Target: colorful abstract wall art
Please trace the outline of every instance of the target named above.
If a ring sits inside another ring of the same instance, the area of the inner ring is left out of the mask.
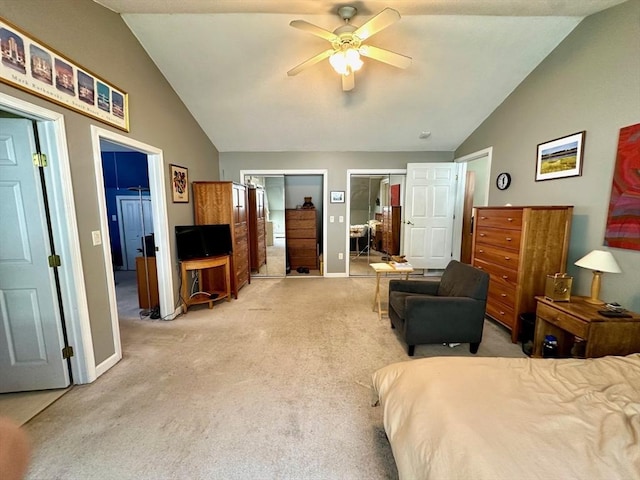
[[[631,126],[625,127],[620,130],[616,162],[613,179],[605,236],[605,245],[612,247],[636,250],[640,250],[640,123]]]

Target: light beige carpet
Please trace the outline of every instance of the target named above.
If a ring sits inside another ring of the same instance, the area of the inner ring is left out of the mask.
[[[394,460],[382,426],[381,409],[371,406],[370,374],[386,364],[407,360],[406,347],[389,327],[388,318],[379,319],[372,309],[375,278],[310,278],[307,282],[283,279],[256,279],[240,291],[238,300],[218,303],[211,311],[204,306],[190,308],[189,313],[170,322],[135,318],[120,321],[124,359],[91,385],[77,386],[25,425],[35,448],[28,478],[33,480],[222,479],[397,479]],[[520,346],[510,343],[506,330],[487,321],[479,356],[523,356]],[[416,358],[437,355],[469,355],[468,344],[453,348],[437,345],[416,347]]]

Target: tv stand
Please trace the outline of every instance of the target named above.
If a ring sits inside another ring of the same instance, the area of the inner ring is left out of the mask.
[[[182,307],[183,313],[187,313],[189,306],[199,304],[208,303],[209,309],[213,308],[213,302],[225,298],[230,302],[231,296],[230,255],[220,256],[194,259],[186,260],[181,262],[181,276],[182,280],[181,295]],[[189,287],[189,277],[188,272],[195,270],[199,271],[208,269],[224,269],[225,290],[205,291],[199,291],[190,296]]]

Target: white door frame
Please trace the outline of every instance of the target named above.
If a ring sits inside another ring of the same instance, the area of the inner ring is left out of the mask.
[[[345,276],[349,276],[350,268],[350,242],[349,229],[351,224],[350,215],[351,185],[351,175],[406,175],[407,171],[406,169],[348,169],[346,173],[346,193],[345,206],[346,210],[345,217],[346,228],[345,237],[346,235],[345,243],[346,261],[345,265],[346,267]],[[403,197],[404,193],[403,191],[400,200],[403,205]],[[401,213],[401,218],[404,219],[404,208]]]
[[[323,257],[326,257],[327,237],[327,226],[326,222],[327,216],[328,194],[328,169],[302,169],[298,170],[280,169],[268,170],[248,169],[246,170],[240,170],[240,177],[237,181],[243,183],[245,176],[249,175],[260,176],[267,176],[282,175],[286,177],[286,175],[321,175],[323,179],[323,216],[322,220],[323,230],[323,236],[322,240],[323,250]],[[323,269],[322,276],[327,276],[326,269],[327,262],[325,261],[325,268]],[[292,278],[304,278],[302,277],[289,277]]]
[[[488,164],[488,173],[487,178],[490,179],[493,146],[487,148],[483,149],[461,157],[455,158],[453,162],[460,163],[468,163],[481,158],[487,157],[488,159],[487,166]],[[491,182],[487,180],[487,183],[483,186],[485,189],[485,199],[486,197],[488,200]],[[461,198],[464,198],[464,192],[463,190]]]
[[[91,133],[101,229],[103,238],[103,253],[107,275],[107,283],[115,353],[96,368],[99,375],[110,368],[122,358],[122,353],[113,267],[109,236],[108,220],[100,144],[101,138],[146,154],[147,159],[151,202],[154,206],[153,216],[155,244],[158,249],[156,253],[160,308],[161,318],[174,319],[181,309],[174,306],[174,278],[171,266],[168,218],[166,197],[165,170],[162,150],[155,147],[105,129],[92,125]]]
[[[0,92],[0,107],[24,117],[37,121],[42,149],[49,159],[49,166],[53,182],[48,187],[49,207],[58,215],[58,224],[54,226],[56,245],[63,260],[58,270],[62,289],[61,293],[66,327],[70,345],[74,347],[74,355],[70,360],[74,384],[90,383],[97,378],[82,260],[68,151],[64,115],[10,96]]]

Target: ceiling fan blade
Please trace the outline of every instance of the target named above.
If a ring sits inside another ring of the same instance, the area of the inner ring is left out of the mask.
[[[379,13],[353,32],[354,36],[355,35],[363,41],[385,28],[401,19],[399,12],[390,8],[386,8]]]
[[[328,49],[305,61],[287,72],[287,76],[293,76],[299,73],[303,70],[314,65],[319,62],[330,56],[334,53],[334,49]]]
[[[359,53],[363,56],[400,68],[406,68],[410,66],[412,62],[412,58],[410,57],[395,53],[391,51],[368,45],[362,45],[359,49]]]
[[[350,74],[346,75],[342,75],[342,90],[345,91],[351,91],[355,86],[355,74],[356,73],[352,72]]]
[[[295,20],[290,22],[290,26],[297,28],[329,41],[332,42],[338,38],[334,33],[319,27],[303,20]]]

